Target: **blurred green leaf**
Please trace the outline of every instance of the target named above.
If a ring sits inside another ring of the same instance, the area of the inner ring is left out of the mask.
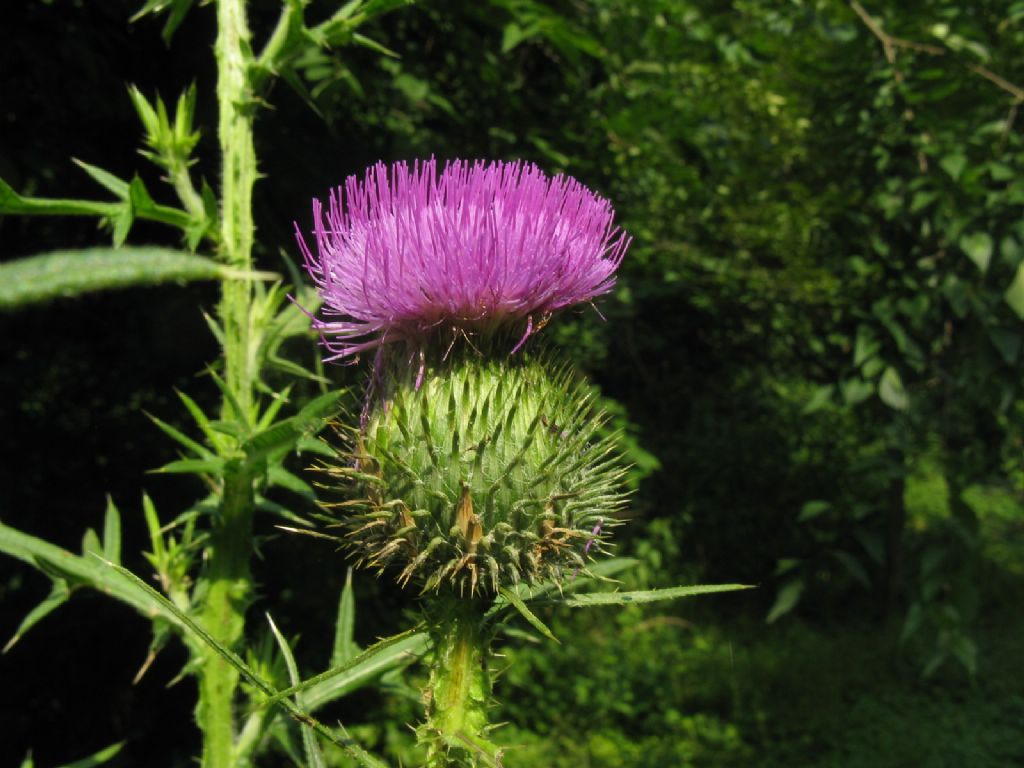
[[[8,310],[34,303],[98,291],[132,286],[224,278],[226,273],[223,267],[210,259],[169,249],[150,247],[117,248],[96,248],[77,251],[61,251],[18,259],[0,265],[0,310]]]
[[[796,607],[804,590],[804,583],[802,579],[798,578],[794,578],[789,580],[781,587],[771,608],[766,618],[766,623],[773,623]]]
[[[962,153],[957,152],[944,156],[940,161],[940,165],[943,170],[947,172],[954,181],[958,180],[967,164],[967,157]]]
[[[815,518],[830,510],[832,506],[830,502],[822,500],[812,500],[807,502],[803,505],[797,518],[798,522],[804,522]]]
[[[993,251],[993,240],[987,233],[978,232],[962,235],[959,242],[962,249],[983,274],[987,272]]]
[[[1014,278],[1010,286],[1006,290],[1003,298],[1020,319],[1024,320],[1024,264],[1020,264],[1017,268]]]
[[[910,401],[900,376],[896,369],[890,366],[883,373],[878,384],[878,393],[881,400],[892,409],[903,411],[909,409]]]
[[[62,766],[60,768],[92,768],[105,764],[117,755],[123,747],[125,743],[121,742],[112,745],[84,759]]]

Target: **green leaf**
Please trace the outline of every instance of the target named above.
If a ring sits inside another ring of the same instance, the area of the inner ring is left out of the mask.
[[[190,450],[198,456],[207,459],[214,456],[213,452],[201,444],[187,436],[176,428],[160,419],[152,414],[146,413],[146,416],[163,432],[184,447]]]
[[[72,161],[81,168],[98,183],[119,198],[124,199],[128,197],[129,184],[121,179],[102,169],[73,158]]]
[[[0,523],[0,552],[20,560],[54,577],[66,579],[70,588],[80,585],[90,587],[130,605],[147,618],[163,617],[176,624],[174,616],[165,610],[161,603],[153,599],[149,591],[143,590],[121,578],[98,558],[78,556],[64,549]]]
[[[313,525],[310,521],[283,505],[272,501],[261,496],[257,495],[255,499],[255,506],[258,511],[271,513],[294,524],[310,529]]]
[[[361,687],[385,672],[420,656],[428,649],[430,642],[427,633],[411,630],[377,642],[348,662],[308,679],[297,685],[275,694],[267,703],[272,704],[283,698],[291,697],[301,692],[302,705],[311,712]]]
[[[983,274],[987,271],[993,251],[993,240],[987,233],[981,232],[964,234],[960,239],[959,244],[961,248]]]
[[[1020,354],[1023,339],[1020,333],[1009,329],[995,327],[988,329],[988,336],[993,345],[1007,365],[1014,365]]]
[[[576,577],[558,584],[550,582],[536,586],[519,584],[508,590],[515,592],[525,603],[557,591],[562,595],[593,585],[594,581],[614,581],[610,577],[636,566],[639,560],[621,557],[603,559],[589,566]],[[508,598],[499,593],[486,615],[490,617],[502,610],[513,607]]]
[[[865,588],[870,588],[870,579],[866,570],[861,562],[854,556],[844,551],[839,550],[832,553],[835,558],[839,561],[853,578]]]
[[[338,737],[295,704],[290,698],[301,687],[293,687],[280,693],[250,668],[237,654],[219,642],[183,611],[137,576],[121,566],[105,562],[104,567],[110,569],[136,588],[144,592],[166,612],[170,614],[178,625],[189,635],[207,646],[234,668],[246,681],[268,697],[267,704],[281,706],[295,719],[353,756],[366,768],[387,768],[385,763],[369,754],[348,737],[347,733],[341,725],[336,726],[342,731],[342,739]]]
[[[832,403],[835,390],[835,386],[831,384],[816,387],[813,393],[808,399],[801,412],[804,415],[809,415],[829,407]]]
[[[823,500],[813,500],[805,503],[802,507],[797,519],[799,523],[816,518],[831,509],[831,503]]]
[[[191,8],[195,0],[172,0],[171,8],[161,34],[166,45],[170,45],[172,39],[175,32],[180,25]]]
[[[882,345],[871,328],[868,325],[862,324],[858,326],[855,340],[854,353],[854,365],[860,367],[863,363],[872,358],[881,350]]]
[[[195,401],[183,391],[176,390],[176,393],[200,429],[211,443],[217,444],[217,434],[210,426],[210,420]]]
[[[296,415],[280,421],[267,429],[254,435],[245,442],[242,447],[249,461],[256,462],[284,454],[294,448],[299,439],[319,430],[323,425],[326,418],[336,410],[341,391],[334,391],[320,396],[309,403]]]
[[[212,458],[208,459],[185,459],[173,461],[152,471],[157,474],[201,474],[218,475],[223,472],[225,461],[221,458]]]
[[[910,607],[908,611],[901,631],[900,638],[900,642],[906,642],[915,634],[922,624],[924,617],[924,611],[920,602],[915,602]]]
[[[29,215],[78,215],[108,217],[113,217],[122,207],[121,203],[79,200],[34,198],[24,197],[15,192],[8,184],[0,179],[0,214]]]
[[[891,365],[883,373],[878,384],[878,393],[881,400],[892,409],[903,411],[909,409],[910,401],[899,374]]]
[[[959,152],[955,152],[943,157],[939,163],[940,167],[949,174],[954,181],[959,180],[960,177],[967,164],[967,159],[965,155]]]
[[[858,376],[847,380],[841,383],[840,387],[843,400],[846,405],[851,406],[855,406],[870,397],[875,390],[875,386],[871,381],[866,381]]]
[[[17,308],[28,304],[97,291],[131,286],[215,279],[227,276],[224,267],[207,258],[163,248],[151,247],[95,248],[76,251],[59,251],[15,260],[0,265],[0,310]]]
[[[164,544],[163,531],[155,505],[147,494],[144,493],[142,499],[143,513],[150,539],[151,551],[154,557],[158,562],[162,562],[166,560],[166,550]]]
[[[345,584],[341,594],[336,625],[335,637],[330,664],[331,667],[337,667],[350,661],[359,653],[359,649],[354,640],[354,626],[355,608],[354,591],[352,585],[352,568],[348,567]]]
[[[284,658],[291,685],[299,684],[300,679],[297,665],[290,647],[272,619],[269,613],[265,613],[267,620]],[[306,768],[325,768],[325,762],[314,732],[308,729],[302,729],[303,744],[306,762]]]
[[[399,54],[373,39],[359,33],[355,33],[351,36],[353,42],[376,52],[382,55],[392,58],[400,58]]]
[[[141,179],[136,175],[129,184],[129,199],[134,215],[142,218],[159,221],[172,225],[184,231],[188,230],[193,224],[195,220],[190,214],[177,208],[157,204],[153,200]]]
[[[124,742],[120,742],[97,752],[90,756],[81,760],[62,766],[60,768],[92,768],[105,764],[119,753],[124,746]]]
[[[799,577],[788,581],[782,586],[777,595],[775,601],[766,618],[766,623],[772,623],[791,611],[795,608],[799,601],[804,589],[804,582]]]
[[[13,635],[0,652],[5,653],[9,650],[36,624],[67,601],[70,596],[70,591],[67,584],[64,580],[59,579],[54,581],[51,592],[42,602],[29,612],[18,627]]]
[[[121,564],[121,520],[119,512],[111,496],[108,495],[104,520],[103,545],[103,555],[105,559],[116,564]]]
[[[531,611],[526,604],[514,590],[502,588],[499,591],[518,611],[528,622],[544,636],[556,643],[560,642],[547,626]]]
[[[1013,280],[1011,284],[1004,294],[1004,299],[1011,308],[1020,319],[1024,320],[1024,263],[1018,266]]]
[[[515,22],[511,22],[506,24],[503,30],[501,49],[501,53],[508,53],[518,46],[522,42],[532,37],[537,34],[537,29],[535,25],[525,29]]]
[[[269,467],[267,474],[268,481],[270,485],[284,488],[303,497],[311,498],[315,498],[315,493],[312,487],[307,482],[278,465]]]
[[[718,584],[716,585],[697,585],[629,592],[606,592],[572,595],[551,601],[572,607],[582,607],[638,604],[669,600],[701,595],[742,590],[754,588],[750,585],[730,584]]]

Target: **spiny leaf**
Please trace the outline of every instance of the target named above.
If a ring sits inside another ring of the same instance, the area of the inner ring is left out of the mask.
[[[326,417],[335,410],[340,392],[334,391],[318,397],[308,404],[295,416],[282,420],[265,430],[249,438],[242,446],[250,462],[257,462],[291,450],[301,437],[308,435],[322,427]]]
[[[505,588],[500,588],[499,593],[507,599],[529,623],[543,635],[556,643],[559,643],[558,639],[544,623],[528,608],[526,604],[515,591]]]
[[[70,592],[66,581],[58,579],[54,581],[51,592],[43,601],[27,614],[13,635],[0,652],[5,653],[9,650],[36,624],[68,600]]]
[[[268,697],[268,703],[283,707],[292,717],[353,756],[366,768],[386,768],[386,764],[369,754],[348,737],[343,727],[339,725],[343,738],[336,737],[332,732],[301,709],[288,697],[294,694],[294,687],[284,692],[279,692],[249,667],[238,655],[218,641],[184,612],[137,576],[123,567],[106,562],[105,566],[111,569],[136,588],[146,593],[166,611],[170,613],[187,633],[207,646],[234,668],[246,681]]]
[[[176,428],[153,415],[147,413],[148,418],[162,431],[174,440],[197,455],[203,458],[210,458],[214,455],[211,451],[201,444],[187,436]]]
[[[341,594],[337,619],[334,643],[331,659],[331,667],[337,667],[350,661],[359,653],[359,649],[354,640],[354,626],[355,608],[354,591],[352,585],[352,568],[348,567],[345,585]]]
[[[0,214],[31,215],[78,215],[108,217],[114,216],[122,206],[120,202],[108,202],[81,200],[34,198],[21,196],[4,181],[0,179]]]
[[[607,592],[571,595],[551,601],[573,607],[585,607],[611,605],[624,605],[654,602],[708,594],[750,589],[752,585],[726,584],[717,585],[697,585],[639,591],[621,592]]]
[[[612,581],[611,577],[617,574],[636,566],[639,561],[634,558],[623,558],[605,558],[589,566],[586,570],[581,572],[576,578],[557,584],[551,582],[531,587],[522,583],[507,590],[516,594],[526,603],[558,590],[560,594],[572,592],[582,588],[592,586],[595,580],[606,581]],[[491,616],[500,611],[509,607],[511,603],[506,596],[499,594],[487,615]]]
[[[281,487],[307,498],[315,498],[315,493],[312,487],[307,482],[278,465],[269,467],[267,475],[270,485]]]
[[[289,645],[284,637],[280,632],[269,613],[265,615],[285,661],[290,683],[295,686],[300,680],[298,668]],[[307,768],[325,768],[324,758],[314,733],[308,729],[302,729],[302,736]]]
[[[81,168],[98,183],[119,198],[123,199],[127,198],[130,184],[105,170],[73,158],[72,161]]]
[[[150,538],[150,542],[152,553],[157,560],[161,562],[165,560],[166,556],[162,528],[155,505],[147,494],[143,493],[142,502],[144,516]]]
[[[96,248],[75,251],[59,251],[19,259],[0,265],[0,310],[17,308],[33,303],[98,291],[132,286],[224,278],[227,274],[223,266],[207,258],[164,248],[148,247]]]
[[[0,523],[0,551],[24,562],[57,579],[66,579],[70,587],[85,585],[111,596],[131,606],[147,618],[163,617],[174,623],[174,616],[163,609],[162,604],[152,599],[148,591],[143,591],[113,574],[98,558],[77,556],[64,549]]]
[[[303,705],[311,712],[328,703],[358,688],[384,671],[422,654],[429,646],[429,638],[426,632],[409,631],[381,640],[348,662],[306,680],[298,685],[276,693],[266,704],[271,704],[301,692]]]

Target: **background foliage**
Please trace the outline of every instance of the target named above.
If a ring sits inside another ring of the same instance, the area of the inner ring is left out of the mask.
[[[1024,576],[1021,441],[1024,148],[1017,112],[1024,99],[1024,3],[927,0],[906,3],[613,0],[542,3],[496,0],[420,4],[374,21],[371,35],[397,57],[362,47],[307,55],[257,126],[264,178],[255,191],[259,266],[280,271],[282,252],[294,255],[292,221],[308,221],[308,200],[373,161],[424,156],[526,158],[575,176],[610,197],[635,240],[615,295],[593,311],[566,317],[549,329],[594,377],[627,436],[637,490],[621,550],[640,559],[633,587],[725,580],[760,584],[756,594],[714,598],[699,606],[543,616],[566,646],[508,638],[509,671],[499,679],[510,765],[1013,765],[1024,759],[1020,600]],[[0,519],[74,549],[86,527],[99,525],[108,492],[123,510],[139,508],[142,485],[161,509],[183,507],[199,490],[146,472],[178,457],[142,411],[183,427],[174,387],[212,404],[218,393],[198,373],[214,349],[199,311],[217,301],[210,287],[199,283],[95,295],[2,315]],[[213,18],[201,7],[184,18],[167,53],[160,18],[128,23],[134,3],[24,0],[11,4],[0,32],[4,132],[0,176],[23,196],[94,197],[96,182],[67,162],[68,155],[131,178],[140,131],[126,84],[169,98],[197,80],[196,124],[211,125]],[[149,646],[148,629],[123,609],[94,595],[75,599],[1,658],[5,763],[34,748],[38,766],[59,765],[124,739],[123,765],[182,766],[197,749],[188,682],[164,690],[184,661],[170,645],[136,686],[131,681]],[[280,626],[304,628],[295,650],[300,661],[328,658],[343,563],[320,544],[280,536],[262,519],[259,610],[271,607]],[[104,242],[89,220],[0,219],[1,259]],[[365,691],[337,706],[338,715],[401,755],[418,705],[392,692]],[[0,560],[0,631],[10,637],[24,613],[47,594],[46,581]],[[403,627],[403,600],[369,580],[357,580],[361,643]],[[217,178],[212,136],[199,138],[197,177]],[[277,18],[278,2],[253,1],[253,27],[265,35]],[[133,233],[156,245],[177,245],[162,231],[140,221]],[[125,542],[146,541],[141,514],[125,514]],[[360,374],[343,368],[330,374],[342,384]],[[156,190],[160,170],[141,180]]]

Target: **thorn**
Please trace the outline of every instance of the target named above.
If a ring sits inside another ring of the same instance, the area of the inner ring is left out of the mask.
[[[137,685],[141,680],[151,666],[155,659],[157,654],[156,649],[150,648],[145,659],[139,669],[136,673],[132,681],[132,685]]]

